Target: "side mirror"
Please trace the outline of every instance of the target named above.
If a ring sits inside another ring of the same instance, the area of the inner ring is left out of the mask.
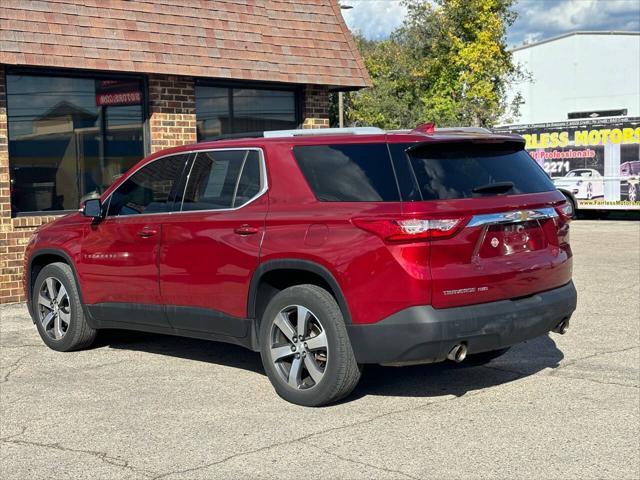
[[[89,199],[84,202],[82,210],[82,214],[87,217],[90,217],[97,220],[102,218],[102,206],[101,202],[99,198]]]

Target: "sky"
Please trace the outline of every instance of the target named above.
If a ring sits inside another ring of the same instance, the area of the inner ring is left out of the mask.
[[[517,46],[526,41],[530,42],[555,36],[577,30],[619,30],[640,31],[640,0],[518,0],[515,9],[519,14],[517,20],[507,33],[507,41],[510,46]],[[401,0],[341,0],[340,4],[353,6],[352,10],[342,10],[345,20],[351,30],[360,32],[366,37],[372,39],[383,39],[402,23],[406,10]]]

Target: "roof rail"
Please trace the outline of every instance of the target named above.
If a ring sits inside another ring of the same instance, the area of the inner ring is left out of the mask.
[[[336,135],[343,134],[360,135],[383,134],[386,132],[385,131],[376,127],[351,127],[347,128],[330,128],[308,129],[277,130],[273,131],[264,131],[264,138],[277,138],[286,137],[305,136],[309,135],[313,136],[320,135]]]
[[[459,132],[468,133],[481,133],[488,134],[492,133],[491,130],[481,127],[446,127],[442,128],[436,128],[435,130],[436,132],[453,133]]]

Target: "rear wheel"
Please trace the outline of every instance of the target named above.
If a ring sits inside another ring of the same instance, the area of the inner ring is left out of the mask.
[[[305,406],[321,406],[337,401],[350,393],[359,381],[360,373],[347,333],[342,314],[335,300],[326,290],[314,285],[300,285],[285,289],[274,296],[267,306],[260,325],[261,356],[264,368],[277,393],[286,401]]]
[[[76,283],[70,267],[63,263],[53,263],[44,267],[37,276],[34,286],[32,303],[36,326],[41,337],[45,344],[56,351],[69,351],[85,348],[91,345],[96,335],[96,330],[88,325],[85,318]]]

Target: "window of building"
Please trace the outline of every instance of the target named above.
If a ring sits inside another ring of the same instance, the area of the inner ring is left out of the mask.
[[[257,195],[261,189],[260,158],[258,152],[254,150],[230,150],[228,151],[210,151],[198,153],[193,163],[189,176],[189,182],[185,190],[182,211],[227,209],[239,207],[247,203]]]
[[[278,90],[247,88],[224,87],[199,84],[195,88],[196,98],[196,111],[198,139],[205,140],[224,134],[243,133],[296,128],[299,122],[297,111],[297,96],[295,90]]]
[[[77,209],[82,199],[102,193],[112,182],[144,156],[143,129],[143,82],[136,78],[73,77],[10,73],[6,76],[12,215],[40,212],[51,212]]]
[[[167,156],[153,161],[139,170],[121,184],[110,197],[107,216],[119,216],[169,212],[173,209],[178,185],[188,158],[188,154]]]

